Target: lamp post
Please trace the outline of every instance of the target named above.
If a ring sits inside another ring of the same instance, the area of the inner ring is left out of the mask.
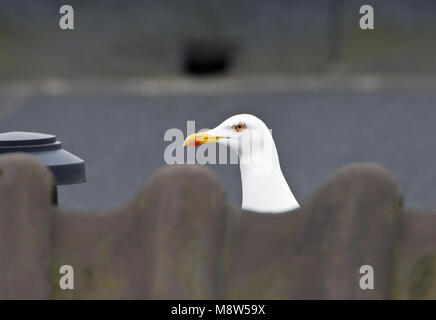
[[[86,182],[85,161],[62,148],[62,143],[56,140],[56,136],[48,134],[29,132],[7,132],[5,133],[0,133],[0,156],[10,153],[17,152],[22,152],[29,153],[36,157],[53,172],[55,180],[55,184],[53,192],[53,203],[57,205],[57,185],[65,185]]]

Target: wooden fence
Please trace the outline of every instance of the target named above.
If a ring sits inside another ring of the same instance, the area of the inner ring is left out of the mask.
[[[121,208],[108,212],[79,212],[52,205],[51,198],[53,179],[48,169],[30,155],[16,154],[0,157],[0,299],[99,299],[276,299],[336,299],[436,298],[436,216],[429,212],[414,212],[403,210],[400,189],[394,178],[382,168],[373,164],[351,164],[332,174],[301,208],[291,213],[274,215],[246,212],[226,203],[225,191],[217,178],[207,168],[190,165],[178,165],[165,168],[155,174],[132,200]],[[74,269],[74,290],[63,290],[59,287],[60,265],[71,265]],[[374,270],[374,290],[362,290],[359,285],[361,265],[371,265]]]

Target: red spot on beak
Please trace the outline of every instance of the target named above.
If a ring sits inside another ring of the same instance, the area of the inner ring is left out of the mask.
[[[200,141],[196,139],[191,139],[193,140],[189,140],[187,143],[187,146],[196,146],[201,145],[201,142]]]

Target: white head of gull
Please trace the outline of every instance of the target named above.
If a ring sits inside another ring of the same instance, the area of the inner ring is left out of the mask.
[[[229,118],[213,129],[209,131],[199,132],[189,136],[185,141],[184,146],[196,146],[208,143],[214,143],[225,144],[234,152],[238,154],[241,174],[243,199],[242,202],[242,209],[259,212],[270,213],[277,213],[289,211],[299,208],[299,206],[283,175],[280,165],[277,150],[271,132],[262,120],[250,114],[239,114]]]

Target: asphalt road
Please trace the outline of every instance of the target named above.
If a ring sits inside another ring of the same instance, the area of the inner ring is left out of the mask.
[[[273,131],[284,173],[297,199],[303,201],[335,170],[350,162],[372,161],[381,164],[394,173],[403,188],[407,207],[436,207],[436,150],[435,146],[436,126],[436,92],[429,90],[384,89],[380,90],[355,90],[336,88],[317,90],[267,91],[197,92],[161,93],[149,94],[111,90],[64,91],[54,86],[55,91],[32,91],[20,90],[13,94],[7,90],[0,91],[0,131],[32,131],[56,134],[66,149],[86,160],[87,183],[60,187],[59,201],[62,206],[85,209],[112,208],[121,205],[135,194],[152,174],[164,165],[163,154],[169,143],[162,138],[168,128],[178,128],[186,132],[186,120],[195,120],[197,129],[213,127],[231,115],[242,113],[250,113],[262,118]],[[241,202],[241,186],[238,165],[210,165],[226,186],[229,200],[236,203]]]

